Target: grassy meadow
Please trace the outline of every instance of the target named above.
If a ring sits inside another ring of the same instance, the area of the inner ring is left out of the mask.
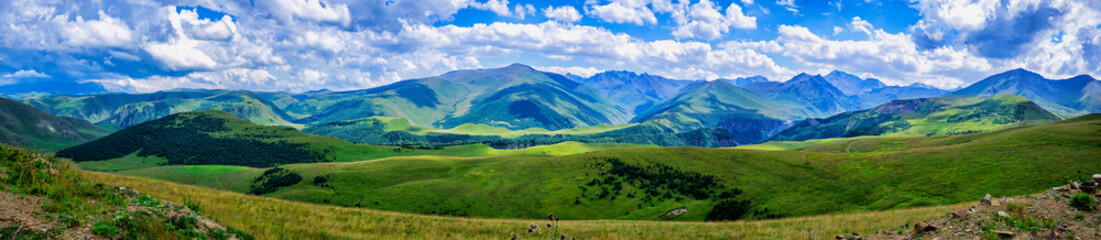
[[[82,172],[82,176],[94,182],[131,187],[146,194],[173,202],[181,202],[186,198],[198,201],[202,207],[200,214],[213,219],[224,225],[242,230],[259,239],[505,239],[514,233],[524,237],[529,223],[546,224],[541,220],[521,220],[465,218],[413,214],[297,202],[212,189],[151,179],[96,172]],[[902,225],[945,215],[953,209],[964,208],[975,203],[962,203],[951,205],[873,212],[790,218],[775,220],[720,222],[675,222],[607,220],[563,220],[560,225],[566,234],[579,239],[822,239],[849,232],[870,233],[880,230],[896,229]],[[571,218],[568,214],[554,213],[563,218]]]
[[[628,180],[632,176],[619,174],[609,165],[615,160],[628,169],[642,169],[643,174],[660,174],[653,169],[669,168],[669,178],[689,175],[710,176],[714,192],[739,192],[735,199],[749,201],[747,210],[792,217],[933,206],[972,201],[988,193],[998,196],[1020,195],[1041,191],[1066,182],[1068,176],[1079,176],[1086,172],[1101,172],[1101,119],[1101,115],[1090,116],[1049,124],[1017,127],[983,133],[933,137],[867,138],[824,140],[808,146],[777,146],[800,151],[780,150],[718,149],[682,147],[616,149],[560,156],[541,154],[523,154],[469,157],[439,156],[405,156],[358,162],[288,164],[281,167],[302,175],[302,181],[265,195],[289,200],[341,206],[427,214],[509,219],[539,219],[550,211],[573,219],[663,220],[684,221],[703,221],[720,199],[692,197],[671,187],[640,180]],[[211,166],[159,166],[125,171],[118,174],[148,177],[242,193],[266,168]],[[685,214],[669,219],[664,213],[677,208],[689,208]],[[747,212],[742,218],[757,218],[764,215]],[[327,180],[320,184],[315,181],[319,176]]]

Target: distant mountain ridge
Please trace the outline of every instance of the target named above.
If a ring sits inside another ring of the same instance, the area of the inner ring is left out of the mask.
[[[581,83],[594,88],[624,109],[632,116],[640,114],[645,111],[664,100],[675,95],[687,86],[698,81],[678,80],[674,80],[654,75],[644,73],[640,75],[632,72],[624,71],[609,71],[600,73],[588,78],[580,79]]]
[[[89,122],[81,119],[55,116],[29,105],[16,101],[0,97],[0,143],[15,145],[46,151],[50,151],[72,146],[107,135],[111,130],[96,126]]]
[[[967,87],[950,93],[955,96],[968,95],[986,95],[1009,94],[1017,95],[1031,100],[1058,115],[1064,117],[1070,117],[1093,113],[1101,112],[1101,82],[1088,75],[1083,75],[1061,80],[1052,80],[1030,71],[1019,68],[988,77]]]
[[[521,129],[537,127],[552,130],[603,124],[621,124],[628,120],[627,113],[595,90],[558,74],[541,72],[520,63],[501,68],[453,71],[436,77],[407,80],[381,87],[354,91],[320,94],[289,105],[285,110],[294,115],[307,116],[301,122],[311,124],[350,120],[376,116],[403,117],[418,125],[442,128],[450,128],[467,123],[479,123],[512,129]]]
[[[106,124],[124,128],[179,112],[213,109],[230,112],[239,117],[258,124],[292,126],[293,118],[282,111],[280,107],[259,93],[244,91],[218,90],[175,90],[141,94],[114,93],[84,96],[56,96],[25,98],[24,102],[56,115],[79,118],[98,124]]]

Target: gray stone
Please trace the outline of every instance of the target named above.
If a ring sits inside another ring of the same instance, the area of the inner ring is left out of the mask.
[[[997,214],[998,217],[1009,217],[1009,214],[1003,211],[998,211]]]
[[[1101,182],[1101,174],[1094,174],[1092,177],[1092,179],[1096,182]]]
[[[999,230],[995,230],[991,232],[993,232],[1000,236],[1000,237],[1007,238],[1012,238],[1015,234],[1014,232],[1008,231]]]
[[[991,205],[993,200],[992,196],[988,193],[989,194],[986,194],[984,198],[981,200],[981,204],[986,205]]]

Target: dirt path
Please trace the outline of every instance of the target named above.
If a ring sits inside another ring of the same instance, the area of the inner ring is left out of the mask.
[[[856,141],[849,141],[846,147],[845,152],[846,153],[851,153],[850,151],[851,145]]]

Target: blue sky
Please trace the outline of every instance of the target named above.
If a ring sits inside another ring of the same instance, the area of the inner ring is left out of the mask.
[[[0,2],[0,72],[0,85],[65,87],[65,83],[99,84],[112,91],[144,92],[178,88],[214,88],[295,91],[368,88],[406,79],[432,76],[458,69],[498,67],[514,63],[528,64],[541,70],[585,76],[607,70],[646,72],[679,79],[713,79],[761,75],[780,82],[802,72],[823,74],[835,69],[866,77],[874,77],[896,86],[919,82],[948,89],[970,84],[992,74],[1015,68],[1025,68],[1055,79],[1084,74],[1101,76],[1101,0],[922,0],[900,1],[846,0],[737,0],[729,1],[621,0],[526,1],[490,0],[372,0],[368,1],[284,0],[255,1],[235,0],[85,1],[19,0]]]

